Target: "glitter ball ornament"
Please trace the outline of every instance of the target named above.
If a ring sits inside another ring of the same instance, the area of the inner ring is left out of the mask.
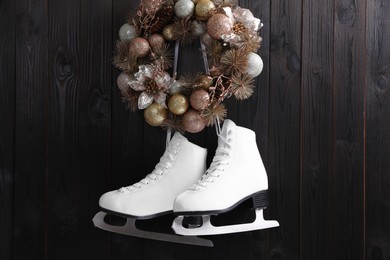
[[[153,126],[161,126],[166,118],[168,117],[168,110],[156,103],[154,103],[149,106],[149,107],[145,109],[144,114],[145,121],[150,125]]]
[[[187,111],[189,107],[189,103],[187,99],[184,95],[179,94],[175,94],[169,99],[168,103],[168,107],[171,112],[176,115],[182,115]]]
[[[183,117],[183,127],[184,125],[186,131],[192,133],[197,133],[201,131],[205,128],[206,124],[205,120],[204,119],[200,113],[192,109],[191,109],[185,113]]]
[[[169,41],[173,41],[175,40],[174,25],[172,24],[170,24],[166,26],[163,29],[163,30],[162,34],[165,40]]]
[[[196,110],[201,110],[205,109],[208,105],[210,101],[210,97],[208,92],[206,90],[202,89],[198,89],[193,92],[190,97],[190,103],[193,109],[194,108]]]
[[[130,41],[130,51],[131,51],[138,57],[144,57],[148,55],[150,51],[150,46],[147,40],[141,37],[136,37]]]
[[[180,18],[185,18],[190,17],[193,15],[195,8],[195,4],[190,0],[180,0],[175,4],[174,8],[176,16]]]
[[[119,36],[121,40],[125,41],[129,41],[137,37],[137,32],[135,27],[130,25],[126,23],[122,25],[119,31]]]
[[[165,41],[163,36],[160,34],[152,34],[149,38],[149,43],[153,51],[154,50],[162,48]]]
[[[218,40],[221,39],[222,35],[230,33],[232,30],[232,23],[230,19],[226,15],[219,13],[216,14],[210,17],[207,23],[207,31],[209,35],[213,38]]]
[[[214,81],[212,77],[207,75],[202,75],[196,83],[197,88],[198,87],[201,87],[206,90],[207,90],[212,86]]]
[[[263,62],[261,58],[258,54],[254,53],[250,53],[248,56],[247,64],[248,64],[246,71],[247,74],[252,77],[256,77],[260,75],[263,69]]]
[[[131,80],[129,76],[125,73],[123,72],[118,76],[117,81],[117,85],[120,90],[121,91],[123,92],[127,90],[130,86]]]
[[[198,19],[202,21],[207,21],[210,16],[215,9],[215,4],[210,0],[200,0],[196,5],[195,13]]]

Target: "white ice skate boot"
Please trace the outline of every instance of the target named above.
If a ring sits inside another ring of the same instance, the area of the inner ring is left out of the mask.
[[[191,236],[204,235],[211,235],[233,233],[275,227],[279,225],[277,221],[265,221],[263,217],[263,209],[268,205],[268,199],[267,195],[268,185],[267,175],[256,144],[255,134],[252,130],[236,126],[234,122],[230,120],[225,120],[223,127],[218,134],[218,147],[212,163],[204,176],[195,184],[176,198],[173,209],[175,214],[180,216],[174,220],[172,228],[178,234]],[[210,215],[217,215],[231,210],[246,200],[252,198],[253,200],[253,207],[256,211],[256,219],[253,223],[216,227],[211,224],[210,219]],[[187,215],[197,220],[195,226],[187,227],[183,227],[183,220]]]
[[[136,219],[148,219],[172,213],[173,203],[176,196],[188,188],[201,177],[205,170],[207,150],[191,143],[181,134],[176,133],[167,145],[166,150],[154,170],[138,183],[109,192],[101,196],[99,204],[103,211],[96,214],[93,220],[95,226],[105,230],[117,233],[158,240],[196,245],[212,246],[211,241],[205,240],[199,238],[185,237],[174,235],[138,230],[135,225]],[[107,223],[103,220],[108,213],[128,218],[125,226],[115,226]]]

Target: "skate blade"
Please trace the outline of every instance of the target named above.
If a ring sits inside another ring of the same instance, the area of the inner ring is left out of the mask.
[[[210,215],[203,216],[203,225],[197,228],[185,228],[182,224],[184,216],[180,216],[175,219],[173,223],[172,227],[176,234],[187,236],[214,235],[236,233],[257,230],[265,229],[279,226],[278,222],[274,220],[265,220],[263,216],[263,209],[255,209],[256,217],[255,221],[251,223],[241,224],[226,226],[213,226],[210,220]]]
[[[103,219],[109,214],[102,211],[96,214],[92,220],[95,226],[103,230],[120,234],[149,239],[183,244],[200,246],[213,247],[213,242],[209,240],[204,239],[193,236],[182,236],[160,233],[139,230],[135,225],[136,219],[131,218],[127,218],[126,224],[122,226],[116,226],[108,224]]]

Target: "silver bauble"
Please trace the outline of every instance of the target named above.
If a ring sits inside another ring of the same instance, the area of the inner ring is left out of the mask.
[[[260,75],[263,69],[263,62],[261,58],[258,54],[251,52],[248,56],[247,64],[248,64],[246,72],[249,75],[254,78]]]
[[[121,40],[125,41],[129,41],[137,37],[137,32],[135,27],[130,25],[127,23],[126,23],[122,25],[119,31],[119,36]]]
[[[174,7],[176,16],[180,18],[186,18],[190,17],[194,14],[195,8],[195,4],[190,0],[179,0],[175,5]]]

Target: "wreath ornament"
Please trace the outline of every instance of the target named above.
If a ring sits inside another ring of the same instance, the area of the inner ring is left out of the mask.
[[[116,80],[123,99],[132,111],[143,110],[145,121],[152,126],[160,126],[182,132],[196,133],[201,131],[207,126],[212,126],[225,118],[227,111],[223,103],[225,99],[233,96],[238,100],[245,100],[253,94],[254,88],[254,78],[260,75],[263,68],[263,61],[257,53],[261,45],[262,39],[258,34],[262,26],[260,19],[254,17],[250,10],[239,7],[235,0],[141,0],[138,10],[127,18],[127,22],[120,28],[115,57],[113,61],[114,65],[122,71]],[[178,78],[177,67],[180,45],[190,43],[199,39],[205,68],[205,72],[200,72],[195,75],[185,75]]]

